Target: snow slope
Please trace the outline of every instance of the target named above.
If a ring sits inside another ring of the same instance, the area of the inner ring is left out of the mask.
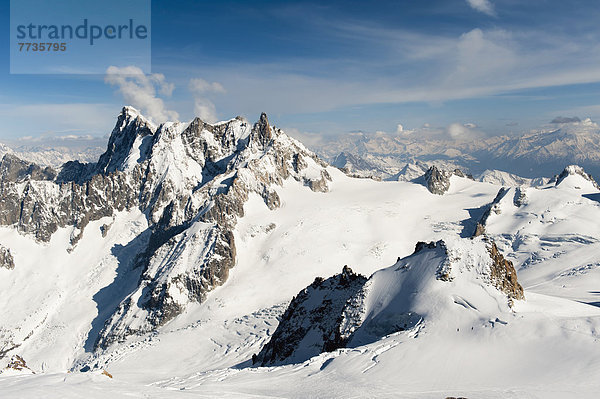
[[[528,290],[570,298],[584,302],[593,303],[600,301],[598,291],[600,284],[600,228],[596,222],[600,216],[600,192],[593,183],[577,173],[570,173],[557,184],[551,184],[537,188],[530,187],[512,188],[507,192],[497,206],[497,212],[492,212],[486,224],[486,230],[498,243],[503,251],[514,261],[519,273],[520,280]],[[515,205],[515,199],[522,195],[521,206]]]

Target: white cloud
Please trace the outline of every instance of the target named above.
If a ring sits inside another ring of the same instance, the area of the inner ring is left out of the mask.
[[[401,124],[397,124],[396,133],[397,135],[402,136],[409,136],[416,132],[414,131],[416,130],[405,129],[403,125]]]
[[[594,35],[589,35],[589,29],[580,33],[562,30],[540,30],[536,24],[524,25],[498,24],[498,28],[486,28],[449,32],[432,30],[425,32],[402,27],[388,27],[365,20],[352,20],[303,9],[303,17],[314,31],[339,42],[342,49],[352,45],[354,52],[310,57],[280,57],[276,61],[241,59],[234,62],[215,62],[199,66],[186,66],[184,71],[192,76],[210,76],[211,81],[227,82],[227,96],[208,95],[220,114],[257,116],[262,110],[282,118],[294,114],[335,112],[331,118],[337,118],[337,111],[360,105],[392,103],[396,104],[425,102],[442,105],[439,112],[444,113],[443,102],[455,100],[480,98],[535,88],[600,82],[600,46]],[[321,125],[311,122],[299,122],[297,126],[306,131],[341,132],[356,128],[351,118],[332,121],[320,121]],[[598,109],[561,111],[600,118]],[[174,76],[181,73],[181,66],[170,63],[158,66],[165,71],[173,71]],[[384,126],[395,126],[396,122],[390,115]],[[419,122],[412,119],[413,126],[419,126]],[[557,109],[549,117],[559,114]]]
[[[496,15],[494,7],[492,3],[488,0],[467,0],[467,3],[474,9],[478,11],[491,16],[495,16]]]
[[[446,57],[446,64],[447,72],[441,75],[443,79],[442,86],[449,91],[453,89],[459,91],[465,88],[476,87],[483,87],[493,82],[505,82],[515,78],[512,75],[519,64],[524,62],[523,58],[515,51],[512,35],[508,32],[501,30],[483,31],[477,28],[461,35],[456,42],[452,49]],[[493,75],[494,79],[490,80]]]
[[[189,86],[190,90],[195,93],[204,93],[209,92],[220,93],[224,93],[226,92],[224,88],[220,83],[216,82],[211,83],[203,79],[199,78],[191,78]]]
[[[162,99],[157,96],[157,89],[160,94],[170,96],[174,89],[174,85],[170,83],[166,82],[164,75],[160,74],[144,74],[140,68],[133,66],[121,67],[111,66],[106,70],[105,82],[113,86],[117,86],[118,90],[122,95],[126,103],[135,107],[141,110],[143,114],[151,119],[156,123],[161,123],[171,120],[178,120],[179,116],[177,112],[167,109]]]
[[[218,119],[215,105],[211,101],[204,99],[200,98],[196,98],[194,102],[194,114],[204,121],[210,123],[215,123]]]
[[[216,82],[211,83],[201,78],[192,78],[189,83],[189,89],[192,93],[194,97],[194,114],[203,120],[209,123],[213,123],[217,121],[217,115],[216,108],[213,102],[205,96],[210,93],[224,93],[226,92],[224,88],[220,83]]]
[[[482,137],[482,133],[477,129],[477,125],[470,123],[463,123],[465,124],[457,123],[452,123],[447,127],[446,132],[451,139],[456,140],[468,140]]]

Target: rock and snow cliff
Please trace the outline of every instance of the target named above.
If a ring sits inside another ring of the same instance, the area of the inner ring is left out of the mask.
[[[281,205],[276,188],[291,177],[313,191],[327,192],[330,178],[323,162],[301,144],[270,125],[265,113],[254,126],[240,117],[211,126],[197,118],[188,124],[170,122],[155,127],[133,108],[125,106],[119,116],[105,152],[94,165],[68,161],[57,174],[50,168],[43,169],[7,154],[0,164],[0,196],[0,225],[11,226],[42,243],[48,243],[59,229],[72,229],[68,251],[73,251],[84,234],[89,223],[135,208],[147,217],[148,231],[139,237],[140,247],[132,269],[142,271],[138,283],[108,319],[95,341],[95,347],[105,347],[130,335],[147,332],[165,323],[183,311],[189,302],[202,302],[207,293],[227,280],[229,269],[235,265],[236,249],[232,231],[238,218],[244,215],[243,206],[251,192],[260,195],[271,210]],[[12,267],[10,252],[3,251],[4,267]],[[102,226],[103,237],[110,235],[111,224]]]
[[[512,263],[504,258],[493,241],[481,237],[445,242],[417,243],[414,253],[391,266],[376,272],[368,279],[354,273],[345,266],[341,274],[325,279],[319,279],[298,294],[291,302],[274,334],[258,355],[253,358],[254,363],[266,365],[301,362],[319,353],[345,347],[354,347],[371,343],[389,334],[417,328],[446,328],[449,324],[458,329],[500,318],[511,312],[514,300],[521,300],[525,298]]]

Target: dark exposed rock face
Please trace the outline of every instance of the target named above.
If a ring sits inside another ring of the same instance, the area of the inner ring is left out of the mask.
[[[270,209],[278,208],[281,202],[276,189],[290,176],[315,191],[327,191],[330,178],[323,162],[297,142],[270,125],[266,113],[252,126],[240,117],[215,125],[210,125],[197,118],[187,126],[169,123],[156,127],[146,120],[134,109],[126,106],[119,116],[105,152],[94,165],[69,161],[58,173],[29,164],[7,154],[0,164],[0,225],[14,225],[19,232],[32,236],[38,241],[47,242],[59,228],[71,228],[71,249],[76,246],[91,221],[113,216],[115,212],[137,208],[147,216],[149,229],[146,247],[136,258],[134,268],[142,271],[138,287],[126,297],[112,317],[108,319],[96,342],[96,347],[107,347],[110,343],[124,339],[127,335],[147,332],[167,322],[184,310],[187,302],[203,302],[207,293],[227,280],[230,268],[234,266],[236,253],[233,231],[237,221],[244,213],[243,207],[251,192],[259,195]],[[101,226],[102,236],[110,235],[110,223]],[[312,177],[317,168],[320,179],[309,178],[307,172],[311,168]]]
[[[13,257],[9,249],[1,245],[0,246],[0,268],[5,268],[10,270],[14,269],[15,266]]]
[[[0,180],[6,182],[19,182],[27,179],[36,180],[52,180],[56,177],[56,173],[51,167],[42,168],[35,164],[24,161],[9,153],[10,154],[5,154],[0,163]]]
[[[457,168],[455,169],[454,169],[452,173],[457,176],[460,177],[467,178],[471,180],[475,181],[475,180],[472,174],[466,174],[461,170]]]
[[[449,190],[450,186],[450,178],[454,175],[471,179],[473,180],[473,176],[464,174],[460,169],[456,169],[453,171],[448,171],[440,169],[434,165],[429,168],[423,177],[425,184],[427,188],[431,193],[439,195],[443,195]]]
[[[426,184],[427,189],[433,194],[442,195],[446,193],[449,189],[450,185],[450,180],[451,174],[445,171],[439,169],[435,166],[431,166],[424,176]]]
[[[152,136],[155,130],[150,124],[142,118],[134,114],[130,109],[125,109],[119,116],[113,133],[109,139],[106,151],[100,157],[95,168],[96,173],[108,174],[124,168],[126,160],[130,155],[136,139],[141,138],[142,142],[140,146],[139,158],[132,161],[140,163],[148,159],[151,153],[151,146]]]
[[[271,339],[253,359],[256,364],[265,365],[277,364],[283,362],[300,362],[308,359],[320,353],[334,350],[345,346],[348,340],[340,335],[341,315],[347,301],[359,291],[367,280],[364,276],[353,273],[349,267],[345,266],[341,273],[325,280],[319,277],[308,287],[293,298],[282,318],[278,327]]]
[[[477,223],[473,236],[474,237],[476,237],[485,234],[485,221],[483,221]]]
[[[515,194],[513,199],[513,203],[516,207],[520,207],[527,204],[527,196],[525,190],[521,187],[517,187],[515,190]]]
[[[490,269],[490,276],[492,284],[501,291],[507,294],[510,299],[520,300],[524,298],[524,292],[522,286],[518,283],[516,271],[511,261],[506,260],[493,241],[490,240],[490,244],[488,248],[492,262]]]

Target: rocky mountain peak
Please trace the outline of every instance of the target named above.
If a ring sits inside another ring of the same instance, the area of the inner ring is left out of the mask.
[[[146,137],[152,136],[156,132],[156,127],[148,120],[141,115],[137,110],[132,107],[124,107],[119,115],[115,126],[110,136],[106,151],[100,157],[96,166],[97,171],[104,174],[112,172],[118,169],[123,169],[125,161],[132,151],[137,140],[142,140]]]
[[[96,163],[67,162],[62,168],[58,177],[40,181],[32,179],[40,173],[39,167],[8,156],[0,166],[0,225],[9,226],[39,242],[48,243],[59,228],[71,232],[64,248],[68,254],[73,252],[90,229],[90,222],[112,217],[121,212],[140,212],[146,219],[147,229],[132,241],[136,247],[135,257],[119,264],[120,278],[138,282],[126,288],[118,287],[110,312],[100,315],[94,322],[98,327],[91,331],[86,344],[90,350],[103,349],[132,335],[147,333],[166,323],[184,311],[189,304],[203,302],[210,291],[226,282],[231,268],[236,265],[236,244],[233,232],[238,219],[244,215],[244,206],[252,194],[262,198],[269,209],[277,208],[282,203],[277,192],[286,180],[293,180],[310,190],[327,192],[330,179],[326,164],[301,144],[270,125],[265,113],[253,126],[241,117],[210,125],[197,118],[188,124],[168,122],[156,127],[134,109],[126,106],[118,117],[105,152]],[[12,269],[15,263],[9,248],[2,252],[0,247],[0,267]],[[111,223],[108,219],[100,228],[103,239],[112,239]],[[347,270],[345,282],[352,273]]]
[[[454,175],[460,177],[464,177],[472,179],[474,178],[470,175],[466,175],[459,169],[449,170],[445,170],[441,169],[434,165],[433,165],[424,173],[423,178],[425,185],[430,192],[434,194],[441,195],[445,194],[449,190],[450,186],[450,178]]]
[[[442,195],[446,193],[449,189],[450,185],[450,178],[451,174],[446,172],[439,169],[434,165],[429,168],[425,174],[424,177],[427,189],[433,194]]]
[[[269,123],[269,121],[266,113],[262,112],[260,116],[259,120],[254,124],[251,135],[252,141],[256,142],[261,148],[265,147],[270,143],[273,138],[274,132]]]
[[[348,266],[344,266],[342,272],[327,279],[317,277],[313,283],[292,299],[277,328],[270,340],[252,360],[254,364],[267,365],[304,361],[320,353],[334,350],[345,346],[346,342],[340,335],[341,314],[348,300],[358,293],[367,280],[364,276],[354,273]]]
[[[169,321],[183,311],[190,302],[203,302],[208,292],[224,283],[236,261],[234,230],[238,219],[244,215],[244,204],[252,194],[259,195],[270,210],[281,205],[277,190],[286,180],[291,179],[312,190],[326,192],[331,179],[326,169],[327,165],[302,145],[272,126],[264,112],[253,126],[241,117],[210,125],[196,117],[190,124],[167,122],[157,127],[132,107],[124,107],[110,136],[106,150],[95,164],[72,162],[64,164],[58,178],[35,182],[31,177],[42,173],[41,168],[6,155],[0,166],[0,225],[14,225],[21,234],[32,235],[37,241],[49,242],[55,232],[62,228],[72,229],[67,253],[73,251],[84,235],[90,222],[112,217],[118,212],[137,210],[147,217],[148,231],[139,238],[139,250],[131,267],[139,283],[132,291],[123,293],[114,313],[105,317],[103,330],[96,333],[94,347],[103,348],[132,334],[145,333]],[[4,267],[12,267],[10,254],[6,252],[3,259]],[[103,237],[110,235],[110,228],[102,228]],[[25,187],[16,181],[29,178]]]
[[[592,176],[585,172],[584,168],[580,166],[576,165],[569,165],[560,173],[556,179],[556,186],[559,186],[567,177],[572,176],[581,176],[586,180],[591,182],[595,188],[600,190],[600,186],[597,183]]]

